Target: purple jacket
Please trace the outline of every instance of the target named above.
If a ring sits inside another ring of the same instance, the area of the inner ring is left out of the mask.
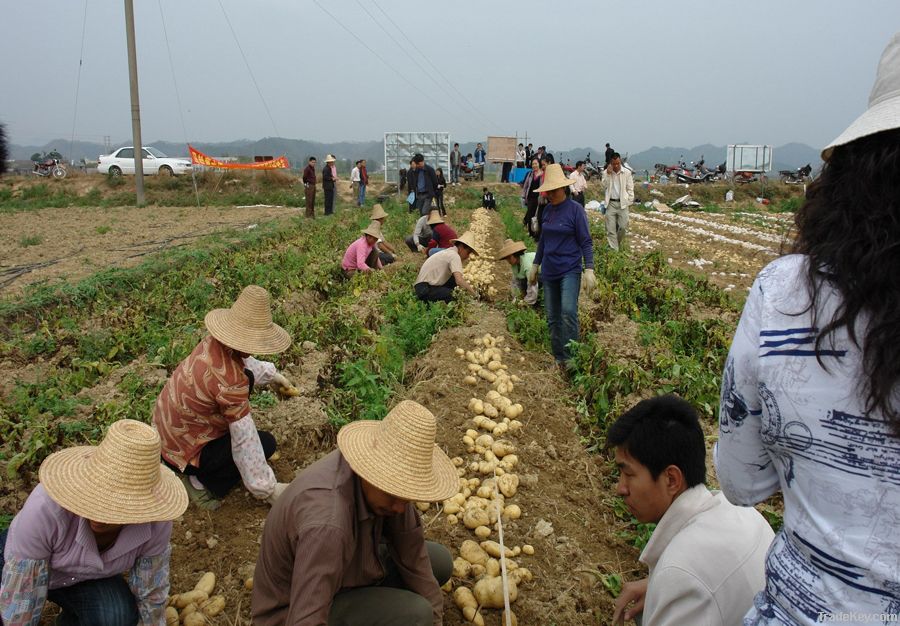
[[[567,274],[582,271],[582,257],[585,269],[593,269],[593,252],[592,241],[584,208],[572,199],[568,198],[558,205],[547,204],[544,208],[541,222],[542,228],[534,263],[541,265],[541,276],[549,280],[556,280]]]

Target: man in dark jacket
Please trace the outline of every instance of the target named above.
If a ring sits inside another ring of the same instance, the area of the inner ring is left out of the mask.
[[[325,199],[325,207],[324,211],[325,215],[332,215],[334,211],[335,192],[335,188],[337,177],[336,172],[335,157],[330,154],[326,156],[325,165],[322,172],[323,188]]]
[[[410,190],[415,192],[415,205],[420,215],[427,214],[432,201],[436,194],[437,184],[437,180],[435,171],[431,166],[426,164],[423,154],[417,154],[412,158],[416,168],[411,181],[412,183]]]
[[[605,165],[608,166],[612,160],[614,155],[616,151],[612,148],[609,143],[605,143]]]
[[[302,179],[305,188],[306,208],[305,216],[309,218],[315,218],[316,178],[316,169],[317,159],[314,157],[310,157],[307,165],[303,172]]]

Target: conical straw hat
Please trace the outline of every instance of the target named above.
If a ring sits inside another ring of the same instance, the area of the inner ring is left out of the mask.
[[[379,222],[373,221],[361,232],[365,235],[370,235],[378,239],[382,239],[382,232]]]
[[[370,217],[372,221],[388,217],[389,214],[384,210],[381,204],[374,204]]]
[[[267,290],[255,285],[250,285],[245,288],[230,309],[215,309],[207,314],[204,321],[209,333],[222,343],[240,352],[248,354],[275,354],[286,350],[292,342],[287,332],[272,321],[270,298]]]
[[[509,256],[516,253],[527,249],[524,242],[507,239],[504,244],[504,245],[497,254],[496,259],[501,260]]]
[[[456,469],[446,454],[435,444],[436,420],[433,414],[420,404],[410,401],[402,401],[388,413],[382,421],[360,420],[344,426],[338,433],[337,441],[340,451],[356,474],[379,489],[395,497],[412,501],[436,502],[448,499],[458,492],[458,478]]]
[[[474,238],[474,234],[470,231],[466,231],[463,235],[458,238],[449,240],[453,244],[458,243],[462,243],[469,247],[475,254],[481,255],[480,249],[476,247]]]
[[[41,465],[39,472],[40,481],[49,496],[64,509],[89,520],[109,524],[132,524],[174,520],[184,513],[188,504],[188,494],[176,474],[160,463],[160,439],[158,433],[149,425],[133,420],[123,419],[112,424],[102,442],[97,446],[83,446],[68,448],[50,455]]]
[[[567,178],[560,164],[553,163],[547,166],[545,170],[543,184],[537,188],[536,192],[545,192],[573,185],[575,181]]]
[[[444,219],[441,216],[439,211],[435,210],[430,212],[429,217],[427,223],[430,225],[435,225],[440,223],[444,223]]]

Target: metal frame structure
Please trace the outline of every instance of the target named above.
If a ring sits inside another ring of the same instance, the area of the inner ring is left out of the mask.
[[[384,154],[385,182],[399,183],[399,170],[408,168],[410,159],[417,153],[421,153],[425,157],[426,163],[436,168],[442,168],[445,176],[449,177],[450,132],[384,132]]]

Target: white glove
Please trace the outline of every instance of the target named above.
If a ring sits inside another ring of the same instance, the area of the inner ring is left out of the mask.
[[[533,285],[537,283],[537,280],[540,269],[540,264],[533,264],[530,269],[528,273],[528,283]]]
[[[276,482],[274,490],[272,494],[266,498],[266,502],[272,506],[276,501],[286,489],[289,485],[289,483]]]
[[[283,387],[288,388],[292,386],[291,382],[286,378],[283,374],[276,372],[272,377],[271,381],[275,387]]]
[[[417,244],[417,250],[421,253],[425,252],[425,247],[420,244]]]
[[[584,269],[582,277],[582,289],[589,294],[593,292],[596,287],[596,279],[595,274],[593,269]]]

